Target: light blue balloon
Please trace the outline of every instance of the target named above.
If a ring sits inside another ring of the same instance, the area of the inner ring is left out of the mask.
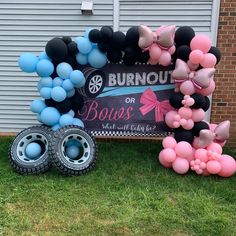
[[[84,129],[84,124],[80,119],[76,118],[74,118],[73,121],[73,125],[78,125],[76,126],[83,127]]]
[[[87,55],[81,54],[83,53],[78,53],[76,56],[76,61],[81,65],[86,65],[88,63],[88,59]]]
[[[82,37],[77,37],[76,39],[77,47],[80,53],[81,52],[83,54],[88,54],[92,49],[92,43],[90,42],[88,38]]]
[[[72,116],[68,114],[65,114],[61,116],[59,122],[59,123],[62,127],[68,125],[72,125],[73,123],[73,117]]]
[[[53,79],[53,87],[60,86],[62,85],[63,81],[60,77],[57,77]]]
[[[53,126],[52,129],[54,131],[56,131],[62,127],[58,124],[57,124]]]
[[[40,157],[41,151],[41,146],[37,143],[33,142],[29,144],[26,147],[25,152],[26,156],[30,159],[36,159]]]
[[[42,60],[42,59],[46,59],[51,61],[51,60],[46,53],[47,52],[41,52],[39,55],[39,59]]]
[[[56,125],[59,121],[61,115],[60,114],[56,108],[52,107],[46,107],[41,113],[41,117],[42,123],[46,124],[44,125],[52,126]]]
[[[75,92],[75,91],[74,87],[73,89],[67,92],[67,98],[69,98],[73,96],[74,96]]]
[[[30,108],[32,112],[37,113],[41,113],[41,112],[45,107],[46,109],[46,105],[44,101],[45,100],[38,99],[36,100],[34,100],[31,104]]]
[[[41,87],[41,88],[46,87],[52,88],[53,86],[53,81],[51,77],[45,77],[41,78],[39,82]]]
[[[95,68],[101,68],[105,66],[107,62],[107,59],[106,54],[105,54],[101,52],[96,48],[94,49],[89,53],[88,57],[88,61],[91,66]]]
[[[36,71],[40,77],[48,77],[52,74],[54,70],[54,66],[52,62],[46,59],[44,59],[40,60],[37,64],[36,69]]]
[[[40,93],[41,97],[45,98],[46,99],[50,99],[51,97],[52,88],[45,87],[41,89],[40,88]]]
[[[25,53],[21,55],[18,61],[19,67],[20,67],[22,71],[29,73],[35,72],[36,70],[37,62],[38,64],[39,60],[34,54],[30,53]]]
[[[73,70],[70,64],[66,63],[67,62],[63,62],[61,63],[57,66],[56,71],[59,77],[63,79],[68,79],[70,75],[70,74]]]
[[[66,148],[66,152],[67,156],[71,159],[74,159],[78,157],[79,155],[80,150],[79,147],[75,146],[77,145],[73,145],[71,146],[70,146]]]
[[[52,89],[51,93],[51,97],[54,101],[59,102],[63,102],[61,101],[65,100],[66,96],[67,96],[66,91],[61,87],[57,86],[53,88]]]
[[[37,119],[41,124],[42,122],[41,117],[39,112],[37,115]]]
[[[84,75],[81,71],[77,70],[74,70],[70,75],[70,79],[71,81],[75,86],[77,88],[83,87],[85,84],[85,79]]]
[[[62,87],[67,91],[69,91],[73,89],[74,87],[74,86],[70,79],[67,79],[63,81]]]
[[[75,112],[72,110],[70,110],[67,114],[71,115],[73,118],[75,116]]]
[[[89,32],[94,28],[90,28],[86,29],[83,35],[85,38],[88,38],[89,34]]]

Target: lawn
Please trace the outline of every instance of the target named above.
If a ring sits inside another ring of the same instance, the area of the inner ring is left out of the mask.
[[[38,176],[22,176],[13,172],[8,164],[7,155],[8,148],[11,138],[0,138],[0,235],[115,235],[175,235],[179,236],[186,235],[236,235],[236,176],[226,179],[214,176],[206,177],[200,177],[193,173],[182,176],[176,175],[170,170],[165,169],[157,162],[156,157],[161,148],[160,143],[146,142],[142,143],[138,142],[126,143],[115,142],[99,143],[99,158],[95,170],[84,176],[78,177],[62,177],[54,168],[46,174]],[[229,149],[225,151],[236,156],[236,152]]]

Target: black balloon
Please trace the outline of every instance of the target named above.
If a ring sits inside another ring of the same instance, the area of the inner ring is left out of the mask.
[[[217,60],[217,64],[218,64],[221,58],[221,54],[220,50],[216,47],[212,46],[209,51],[209,53],[210,53],[214,54]]]
[[[175,57],[179,59],[181,59],[186,62],[189,60],[189,55],[191,52],[191,51],[190,47],[186,45],[183,45],[178,48],[177,49],[175,53]]]
[[[76,42],[73,41],[71,42],[67,45],[68,47],[68,53],[73,56],[77,54],[79,52]]]
[[[139,38],[139,34],[138,27],[137,26],[133,26],[135,27],[131,27],[130,30],[129,28],[126,34],[126,42],[128,46],[130,46],[137,47],[138,45]]]
[[[71,41],[72,43],[72,41],[71,37],[67,36],[63,36],[62,39],[66,44],[69,44]]]
[[[205,97],[205,102],[203,107],[201,108],[205,111],[207,111],[209,109],[210,105],[210,100],[206,95]]]
[[[68,98],[66,99],[65,100],[61,102],[57,102],[56,107],[58,111],[62,114],[68,113],[72,108],[72,105],[69,99]]]
[[[182,26],[184,27],[179,27],[175,33],[175,39],[174,39],[177,46],[178,47],[183,45],[187,45],[189,46],[192,39],[195,35],[195,33],[193,29],[191,27],[187,26]]]
[[[184,95],[182,93],[178,92],[176,93],[174,93],[170,96],[169,101],[171,106],[175,108],[178,108],[183,107],[182,101],[184,97]]]
[[[193,133],[189,130],[186,130],[182,128],[177,128],[179,129],[175,129],[174,132],[174,137],[177,142],[184,141],[188,142],[188,143],[192,144],[194,137]]]
[[[46,106],[51,107],[56,107],[57,103],[57,102],[52,99],[45,99],[45,102]]]
[[[67,56],[68,55],[68,51],[66,43],[61,39],[57,38],[53,38],[53,39],[49,41],[46,45],[46,54],[53,60],[59,62],[63,61]]]
[[[121,61],[122,57],[122,52],[119,50],[111,50],[107,52],[107,57],[109,61],[113,63],[117,63]]]
[[[193,126],[192,131],[194,135],[195,136],[199,136],[200,131],[203,129],[209,129],[209,125],[205,122],[203,121],[199,121],[201,122],[195,122],[194,124],[194,128]]]
[[[82,95],[76,90],[75,94],[70,98],[69,99],[71,103],[71,108],[74,112],[78,112],[77,111],[82,109],[84,105],[84,99]]]
[[[94,29],[90,31],[88,36],[90,41],[94,43],[100,43],[102,39],[101,34],[101,33],[98,29]]]
[[[120,31],[117,31],[113,33],[112,42],[111,40],[112,47],[119,50],[123,50],[125,48],[126,44],[126,38],[125,34]]]
[[[108,42],[112,39],[113,35],[113,29],[109,26],[103,26],[100,31],[101,35],[101,41],[104,42]]]
[[[135,58],[132,58],[126,55],[124,55],[123,59],[123,63],[128,66],[133,66],[134,65],[136,61]]]
[[[147,63],[150,58],[149,51],[144,51],[146,52],[138,52],[137,55],[137,61],[141,63]]]
[[[66,62],[71,65],[74,70],[76,69],[78,63],[77,62],[75,58],[76,57],[70,56],[69,56],[65,59],[65,63]]]
[[[192,94],[191,96],[194,100],[194,102],[195,100],[194,105],[193,105],[190,107],[196,109],[200,108],[203,108],[205,104],[205,97],[203,95],[196,93]]]
[[[107,43],[98,43],[98,45],[97,45],[100,51],[102,52],[106,52],[110,50],[111,50],[111,45]]]

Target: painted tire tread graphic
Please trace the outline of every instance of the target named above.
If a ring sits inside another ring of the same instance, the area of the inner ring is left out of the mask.
[[[12,143],[9,148],[8,156],[10,164],[14,171],[15,171],[20,174],[39,174],[44,173],[50,169],[51,165],[51,159],[48,150],[45,150],[45,152],[40,159],[40,161],[36,160],[35,160],[34,164],[32,161],[32,165],[25,163],[21,160],[19,158],[17,150],[18,145],[22,140],[24,137],[29,136],[33,133],[36,132],[43,135],[47,140],[48,144],[48,149],[51,144],[51,140],[52,132],[50,128],[46,126],[42,125],[43,126],[33,126],[23,130],[15,137]]]
[[[73,125],[69,125],[62,128],[55,132],[52,140],[52,144],[49,151],[51,156],[52,156],[52,163],[62,174],[70,176],[75,175],[81,175],[85,174],[93,169],[97,160],[98,156],[98,150],[96,141],[94,137],[89,134],[86,130],[80,127]],[[79,164],[72,164],[67,161],[61,149],[63,142],[66,137],[70,136],[72,135],[76,135],[80,137],[83,137],[89,143],[89,147],[91,152],[89,156],[89,161],[86,161],[85,165]]]

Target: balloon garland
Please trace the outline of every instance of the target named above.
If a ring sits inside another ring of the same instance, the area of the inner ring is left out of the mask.
[[[37,114],[37,119],[44,124],[51,127],[54,131],[66,125],[75,124],[83,127],[83,122],[74,117],[75,112],[83,107],[83,97],[76,90],[85,86],[85,78],[81,70],[82,66],[88,64],[95,68],[102,68],[108,63],[122,63],[129,67],[137,63],[148,63],[152,65],[158,65],[167,66],[171,64],[175,66],[172,76],[176,86],[174,94],[170,97],[169,102],[173,109],[165,114],[165,121],[168,126],[173,129],[173,135],[165,138],[162,143],[164,148],[159,155],[159,160],[162,165],[168,168],[172,168],[176,173],[185,174],[190,169],[201,175],[217,174],[224,177],[232,176],[236,170],[236,162],[232,157],[222,154],[222,148],[229,136],[230,121],[224,121],[217,126],[204,121],[205,113],[210,108],[210,102],[208,96],[214,92],[215,88],[214,76],[215,70],[215,65],[219,63],[221,56],[219,49],[211,45],[211,40],[205,35],[196,35],[193,29],[187,26],[181,27],[176,30],[174,26],[161,26],[154,32],[147,26],[142,25],[131,27],[126,34],[120,31],[114,32],[110,26],[103,26],[100,30],[94,29],[86,31],[82,37],[77,37],[74,42],[70,37],[53,38],[46,44],[45,51],[36,56],[28,52],[19,57],[19,66],[23,71],[29,73],[36,72],[41,78],[38,84],[38,90],[43,99],[38,99],[32,102],[31,111]],[[68,155],[72,156],[79,150],[68,149]]]

